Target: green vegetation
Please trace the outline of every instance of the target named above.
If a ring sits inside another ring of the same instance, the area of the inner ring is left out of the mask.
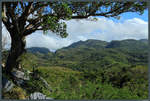
[[[6,93],[3,93],[3,98],[8,99],[17,99],[15,100],[22,99],[27,99],[27,95],[26,91],[21,88],[22,87],[15,86],[12,90]]]
[[[46,95],[55,99],[114,99],[147,99],[148,97],[148,54],[148,43],[142,40],[133,40],[113,41],[109,43],[107,42],[95,40],[89,40],[85,41],[81,41],[73,44],[68,47],[63,48],[58,50],[54,53],[45,51],[48,49],[40,48],[40,50],[31,49],[23,56],[22,64],[23,68],[32,72],[33,68],[31,67],[36,67],[37,74],[45,79],[52,88],[52,92],[45,88],[42,82],[38,80],[31,78],[26,84],[24,88],[26,95],[28,95],[33,92],[38,91]],[[8,94],[4,95],[9,96]],[[16,95],[9,95],[14,96]]]
[[[140,73],[135,71],[136,73],[132,73],[137,67],[131,68],[134,70],[130,72],[130,71],[125,72],[121,71],[120,72],[116,69],[118,68],[113,67],[112,71],[108,70],[107,73],[104,74],[104,78],[102,78],[102,74],[101,70],[96,72],[92,71],[82,72],[74,71],[66,68],[60,67],[54,67],[46,68],[40,67],[39,70],[41,74],[41,76],[45,78],[53,88],[53,92],[50,95],[50,97],[52,97],[56,99],[146,99],[148,96],[148,90],[147,92],[148,86],[145,85],[149,83],[143,80],[148,78],[143,78],[145,74],[144,73],[147,71],[145,70],[141,70],[145,72]],[[123,82],[124,85],[121,87],[120,88],[120,84]],[[142,77],[138,77],[142,75],[144,75]],[[101,81],[104,79],[105,79],[103,82]],[[143,68],[145,69],[145,67],[141,67]],[[119,75],[119,73],[121,74],[123,75]]]

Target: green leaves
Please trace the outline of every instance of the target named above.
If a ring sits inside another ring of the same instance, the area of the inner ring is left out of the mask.
[[[63,38],[64,38],[68,36],[67,30],[65,29],[67,29],[67,25],[66,24],[63,20],[70,20],[72,16],[72,11],[69,7],[68,3],[63,2],[60,2],[52,4],[51,9],[53,9],[53,11],[55,14],[55,16],[48,15],[44,17],[43,16],[43,21],[41,25],[45,34],[49,31],[48,30],[52,31],[53,33],[57,33],[55,34]]]
[[[53,3],[52,8],[57,16],[59,17],[57,18],[60,18],[64,20],[70,20],[72,16],[72,11],[70,7],[69,8],[69,3],[65,2],[58,2],[54,4]]]
[[[65,22],[58,21],[60,20],[56,17],[54,16],[46,16],[43,18],[43,22],[41,26],[42,26],[44,33],[44,34],[48,33],[48,30],[52,31],[52,32],[57,34],[55,35],[58,35],[62,37],[63,38],[67,37],[68,35],[67,31],[66,30],[67,26]]]
[[[133,8],[135,11],[139,11],[140,16],[141,15],[145,12],[144,11],[147,7],[147,2],[138,2],[133,5]]]

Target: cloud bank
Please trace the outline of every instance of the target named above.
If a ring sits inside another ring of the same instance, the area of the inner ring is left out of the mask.
[[[42,31],[37,31],[34,33],[28,36],[27,35],[26,41],[27,39],[27,47],[45,47],[53,51],[69,45],[80,40],[84,41],[90,39],[94,39],[108,41],[114,40],[133,39],[143,39],[148,38],[148,22],[146,22],[143,20],[138,18],[128,19],[121,22],[117,21],[117,22],[107,18],[96,18],[98,19],[97,21],[79,20],[71,20],[66,22],[67,24],[67,30],[69,34],[70,35],[66,38],[61,38],[53,33],[50,32],[46,35],[44,35]]]

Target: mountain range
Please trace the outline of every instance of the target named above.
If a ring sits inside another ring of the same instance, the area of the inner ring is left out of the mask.
[[[50,65],[62,66],[77,70],[87,69],[93,69],[102,67],[106,67],[111,64],[116,64],[116,63],[128,65],[137,65],[135,64],[146,65],[148,62],[148,40],[146,39],[136,40],[132,39],[122,40],[120,41],[116,40],[109,42],[98,40],[91,39],[89,40],[83,41],[79,41],[72,44],[70,46],[59,49],[55,52],[50,52],[47,48],[43,48],[37,47],[27,48],[28,52],[32,53],[39,58],[40,58],[40,61],[38,61],[38,64],[41,60],[44,61],[44,66],[46,62],[48,67],[49,64]],[[41,66],[43,64],[42,62]]]
[[[135,47],[139,49],[146,48],[148,48],[148,40],[146,39],[134,40],[136,39],[129,39],[118,41],[120,40],[114,40],[110,42],[103,41],[99,40],[89,39],[90,40],[83,41],[79,41],[72,44],[66,47],[64,47],[60,49],[59,48],[56,52],[58,51],[70,49],[74,48],[78,49],[76,48],[93,48],[97,49],[104,48],[119,48],[123,47],[128,49],[131,50],[133,49],[134,51]],[[32,48],[27,48],[28,52],[34,53],[39,52],[39,53],[48,54],[46,53],[51,52],[48,48],[42,47],[30,47]]]

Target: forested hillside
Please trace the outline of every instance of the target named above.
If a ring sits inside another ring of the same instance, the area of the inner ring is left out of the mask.
[[[51,86],[53,90],[50,94],[43,86],[41,91],[48,96],[57,99],[147,99],[148,97],[148,40],[144,39],[138,40],[129,39],[120,41],[116,40],[109,42],[90,39],[92,40],[81,41],[74,43],[71,45],[58,50],[55,52],[51,52],[45,48],[33,47],[27,49],[27,53],[23,57],[22,66],[31,72],[34,66],[42,78],[43,76]],[[31,91],[34,86],[42,86],[42,84],[38,85],[38,81],[32,80],[30,85],[31,89],[26,89],[27,96],[30,90]],[[3,62],[5,61],[5,57],[7,57],[7,51],[3,55]],[[33,89],[38,91],[40,89],[36,88],[38,89]]]

